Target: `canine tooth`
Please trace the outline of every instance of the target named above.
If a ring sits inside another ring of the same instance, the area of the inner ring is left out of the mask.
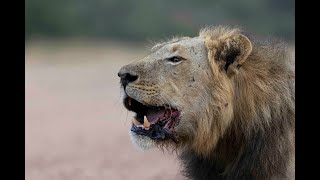
[[[132,98],[128,97],[128,105],[131,106],[131,99]]]
[[[143,123],[144,128],[149,128],[150,126],[150,124],[146,116],[144,116],[144,125]]]
[[[132,121],[134,125],[138,127],[138,126],[142,124],[134,118],[133,119]]]

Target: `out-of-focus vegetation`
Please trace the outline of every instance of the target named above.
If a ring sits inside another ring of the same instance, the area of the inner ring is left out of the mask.
[[[36,37],[52,37],[56,38],[73,37],[106,38],[111,39],[131,41],[142,41],[180,34],[191,36],[196,35],[201,27],[208,25],[215,25],[219,24],[230,25],[239,25],[256,34],[269,36],[276,36],[288,41],[294,42],[295,25],[294,16],[295,3],[294,0],[231,0],[203,0],[201,1],[189,0],[85,0],[25,0],[26,10],[26,40]]]

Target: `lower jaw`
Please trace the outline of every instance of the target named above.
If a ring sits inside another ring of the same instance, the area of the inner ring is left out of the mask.
[[[152,124],[148,130],[142,129],[144,128],[137,127],[134,125],[132,125],[131,130],[133,132],[138,135],[145,136],[156,141],[160,141],[171,140],[176,143],[178,143],[175,132],[173,130],[165,128],[162,128],[160,125],[156,124]]]
[[[131,141],[137,148],[143,151],[149,150],[153,148],[156,148],[158,143],[157,141],[153,140],[146,136],[136,134],[135,132],[131,131],[130,130],[130,135]]]

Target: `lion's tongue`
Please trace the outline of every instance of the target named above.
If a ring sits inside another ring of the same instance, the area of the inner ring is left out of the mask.
[[[147,117],[148,121],[152,124],[156,123],[157,121],[165,116],[165,109],[163,108],[164,109],[160,108],[162,109],[149,109],[147,113]]]

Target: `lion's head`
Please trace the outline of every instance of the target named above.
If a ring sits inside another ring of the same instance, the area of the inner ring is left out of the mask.
[[[192,38],[185,37],[174,39],[170,41],[156,45],[151,49],[151,53],[141,60],[122,67],[118,74],[121,78],[122,88],[125,92],[124,103],[127,109],[137,113],[133,121],[131,132],[133,142],[144,149],[159,144],[166,144],[170,143],[180,146],[178,147],[188,146],[201,153],[205,154],[212,149],[223,134],[233,118],[234,106],[234,85],[233,78],[245,63],[252,50],[252,46],[250,40],[237,29],[231,29],[220,27],[211,30],[205,29],[200,32],[200,36]]]
[[[270,179],[274,177],[292,177],[294,164],[294,108],[295,95],[294,84],[294,58],[291,53],[281,41],[257,41],[244,35],[239,29],[220,26],[202,29],[198,37],[191,38],[187,37],[177,38],[157,45],[152,48],[150,54],[141,60],[122,67],[118,74],[121,79],[122,89],[124,93],[124,104],[127,109],[136,113],[132,123],[131,134],[132,141],[141,148],[146,149],[159,145],[181,150],[180,155],[188,177],[212,179],[223,177],[231,179]]]

